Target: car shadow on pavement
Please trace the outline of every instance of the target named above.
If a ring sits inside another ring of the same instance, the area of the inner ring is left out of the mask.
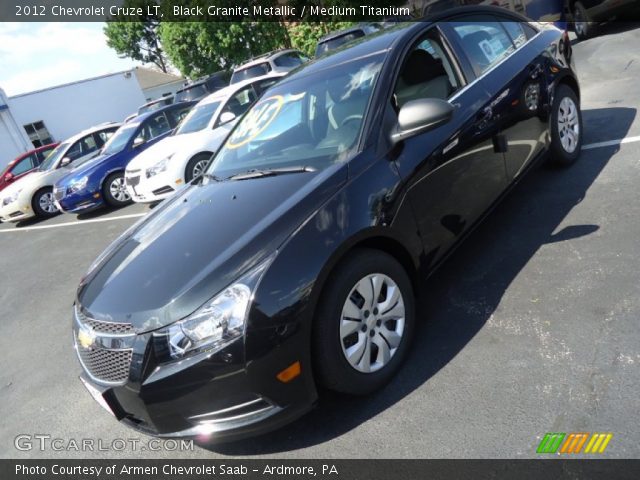
[[[120,210],[124,209],[132,204],[130,203],[119,207],[106,206],[84,213],[77,214],[76,216],[78,220],[85,220],[97,218],[101,217]]]
[[[370,420],[422,386],[457,356],[482,328],[498,306],[506,290],[517,275],[542,246],[553,242],[568,241],[588,235],[598,230],[599,217],[594,217],[588,224],[559,227],[570,211],[583,200],[587,192],[620,146],[612,146],[584,151],[577,163],[565,169],[545,165],[532,171],[442,266],[427,280],[419,293],[418,316],[420,320],[409,357],[393,381],[380,392],[366,397],[354,397],[321,391],[318,407],[293,423],[267,435],[233,443],[217,445],[199,445],[203,448],[225,455],[248,455],[271,454],[299,449],[323,443],[342,435]],[[602,122],[608,122],[611,138],[623,138],[628,131],[636,115],[636,110],[629,108],[606,108],[584,111],[587,139],[590,126]]]

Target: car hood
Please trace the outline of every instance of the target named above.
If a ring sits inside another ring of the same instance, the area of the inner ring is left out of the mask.
[[[172,135],[158,142],[136,156],[127,166],[127,170],[131,170],[147,168],[152,166],[160,160],[174,154],[182,155],[186,158],[190,158],[193,154],[205,151],[214,151],[218,149],[232,127],[231,123],[212,130],[208,128],[197,132],[178,135]]]
[[[123,152],[119,152],[115,154],[105,155],[99,155],[67,171],[65,176],[60,179],[56,182],[56,186],[68,183],[70,181],[79,179],[91,173],[97,167],[98,167],[105,162],[116,158],[119,155]]]
[[[320,172],[306,172],[243,180],[218,182],[203,180],[203,184],[196,182],[159,207],[115,241],[96,261],[82,281],[78,290],[77,301],[91,318],[107,321],[132,323],[137,332],[150,331],[172,323],[190,314],[244,273],[271,254],[321,205],[340,188],[347,178],[347,164],[339,164]]]
[[[58,178],[59,179],[65,173],[65,169],[55,169],[57,170],[45,171],[40,171],[36,170],[26,176],[19,179],[3,190],[2,191],[2,196],[4,197],[9,196],[16,191],[21,190],[29,190],[34,191],[44,186],[52,186]]]

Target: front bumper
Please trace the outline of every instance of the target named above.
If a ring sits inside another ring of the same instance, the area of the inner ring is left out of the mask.
[[[34,217],[35,215],[30,205],[24,203],[19,200],[13,203],[3,206],[0,210],[0,219],[4,222],[16,222],[28,219]]]
[[[88,212],[101,207],[105,205],[102,195],[99,191],[94,192],[86,190],[70,194],[54,189],[54,200],[56,205],[63,213],[81,213]]]
[[[182,360],[161,364],[157,359],[161,354],[162,334],[155,332],[140,334],[103,334],[94,330],[95,337],[89,349],[109,348],[113,351],[130,351],[129,370],[120,378],[116,378],[102,359],[96,363],[87,356],[87,338],[80,333],[87,328],[76,314],[73,329],[74,347],[84,370],[81,379],[93,397],[120,421],[142,433],[163,437],[188,437],[212,443],[239,439],[260,434],[277,428],[296,419],[311,409],[316,399],[315,389],[309,387],[312,383],[310,367],[303,368],[304,374],[288,383],[279,382],[275,376],[290,359],[285,359],[288,349],[275,349],[257,361],[246,363],[243,338],[238,339],[217,352],[189,357]],[[111,376],[107,381],[96,378],[96,374]]]
[[[178,189],[184,186],[184,179],[178,177],[173,173],[168,171],[162,172],[147,179],[143,170],[125,171],[125,182],[128,193],[135,202],[140,203],[151,203],[163,200],[175,194]]]

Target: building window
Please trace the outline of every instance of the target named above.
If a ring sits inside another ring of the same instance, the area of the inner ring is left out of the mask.
[[[39,121],[24,125],[24,128],[32,143],[34,147],[38,147],[49,144],[53,142],[52,138],[43,121]]]

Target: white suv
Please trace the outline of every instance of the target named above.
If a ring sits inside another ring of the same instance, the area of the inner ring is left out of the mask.
[[[231,77],[230,83],[232,84],[248,79],[275,73],[287,73],[298,66],[308,61],[310,59],[299,51],[292,49],[273,51],[251,59],[235,68]]]

